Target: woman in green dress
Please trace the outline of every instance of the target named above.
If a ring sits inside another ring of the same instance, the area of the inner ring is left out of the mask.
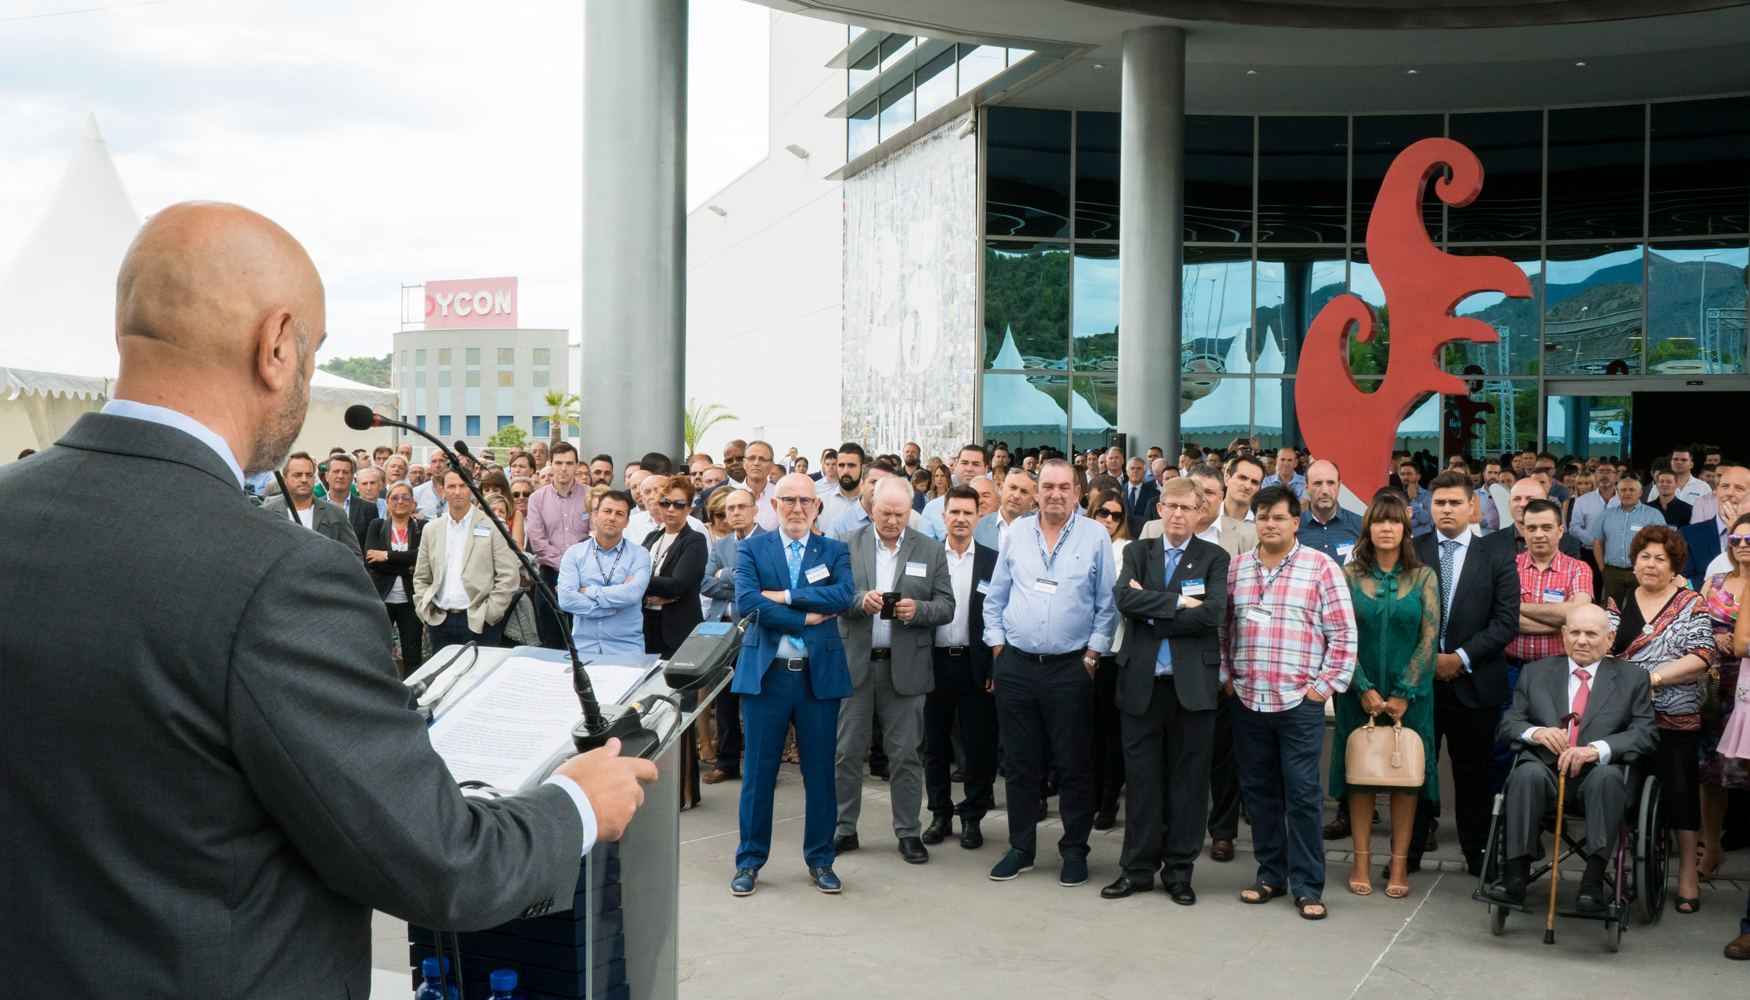
[[[1409,893],[1407,859],[1418,795],[1438,802],[1437,771],[1429,766],[1421,788],[1348,787],[1345,778],[1345,752],[1348,735],[1375,717],[1385,726],[1397,721],[1420,736],[1425,748],[1434,748],[1432,685],[1440,615],[1439,584],[1434,569],[1420,565],[1409,542],[1412,522],[1409,505],[1397,494],[1388,492],[1376,497],[1364,515],[1360,534],[1344,572],[1350,587],[1358,629],[1358,664],[1349,688],[1334,698],[1335,726],[1329,788],[1331,796],[1348,807],[1354,839],[1355,865],[1349,884],[1350,892],[1363,896],[1373,892],[1369,874],[1372,818],[1378,792],[1390,791],[1391,859],[1386,896],[1401,899]]]

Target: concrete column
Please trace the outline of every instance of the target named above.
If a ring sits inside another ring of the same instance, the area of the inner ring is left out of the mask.
[[[585,455],[606,451],[621,465],[653,450],[681,458],[685,399],[685,214],[688,0],[586,0],[584,50],[583,322],[580,390]]]
[[[1185,80],[1185,31],[1175,26],[1152,26],[1124,31],[1121,111],[1118,427],[1127,434],[1132,454],[1143,454],[1148,446],[1161,445],[1170,458],[1179,451],[1183,229],[1183,175]]]

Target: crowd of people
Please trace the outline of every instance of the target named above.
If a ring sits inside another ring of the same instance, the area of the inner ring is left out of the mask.
[[[1505,790],[1510,824],[1495,899],[1522,904],[1556,774],[1571,775],[1589,820],[1579,906],[1597,905],[1628,783],[1625,755],[1663,784],[1681,915],[1700,910],[1699,883],[1721,867],[1729,793],[1750,790],[1750,687],[1740,690],[1739,660],[1750,651],[1750,618],[1738,619],[1750,568],[1750,469],[1701,444],[1678,448],[1643,471],[1606,457],[1562,458],[1530,449],[1483,461],[1396,452],[1389,484],[1357,511],[1344,507],[1341,469],[1304,451],[1237,439],[1218,449],[1187,444],[1177,456],[970,444],[950,458],[924,457],[916,444],[878,456],[851,441],[810,459],[754,440],[687,457],[684,471],[656,452],[622,465],[564,442],[463,459],[511,536],[507,544],[441,455],[419,465],[408,448],[292,455],[279,475],[253,482],[269,510],[353,547],[377,583],[407,673],[433,648],[459,643],[562,645],[567,630],[582,655],[670,654],[704,620],[744,621],[747,630],[734,681],[693,734],[706,785],[739,780],[741,834],[731,892],[750,895],[769,856],[775,777],[782,762],[799,763],[806,795],[804,859],[817,889],[840,891],[834,858],[857,849],[865,778],[890,781],[893,838],[904,861],[922,865],[948,839],[978,850],[1000,772],[1007,796],[1007,843],[989,878],[1005,882],[1035,869],[1038,827],[1057,798],[1059,883],[1087,883],[1090,832],[1124,826],[1120,870],[1100,895],[1117,899],[1161,887],[1176,904],[1193,905],[1196,861],[1232,862],[1242,811],[1250,825],[1258,876],[1239,898],[1260,905],[1285,894],[1307,920],[1327,915],[1324,841],[1354,838],[1349,893],[1373,893],[1372,832],[1384,798],[1391,856],[1377,869],[1386,897],[1403,898],[1440,829],[1439,753],[1451,768],[1450,822],[1469,871],[1482,872],[1495,795]],[[1352,734],[1377,728],[1415,732],[1427,756],[1415,783],[1368,776],[1370,762],[1346,759]],[[513,546],[533,555],[560,608],[535,599]],[[1726,954],[1750,959],[1750,914]],[[1340,803],[1335,821],[1322,823],[1325,794]]]

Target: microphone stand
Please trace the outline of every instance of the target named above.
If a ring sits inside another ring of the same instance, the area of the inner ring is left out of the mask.
[[[580,753],[601,746],[610,738],[618,737],[625,741],[642,729],[637,714],[623,706],[601,706],[577,652],[572,637],[561,622],[560,630],[572,665],[573,683],[582,711],[586,734],[576,735],[574,741]],[[529,554],[516,545],[507,526],[491,509],[475,480],[454,450],[420,427],[371,412],[373,426],[393,426],[412,432],[431,442],[448,458],[451,470],[460,474],[476,502],[518,559],[540,594],[557,616],[559,609],[556,593],[540,575],[538,565]],[[467,451],[465,443],[458,442],[463,452]]]

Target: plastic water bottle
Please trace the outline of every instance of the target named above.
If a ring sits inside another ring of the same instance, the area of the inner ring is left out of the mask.
[[[517,973],[513,970],[495,970],[490,975],[490,981],[491,995],[489,1000],[513,1000],[518,981]]]
[[[414,1000],[446,1000],[442,984],[441,964],[437,957],[423,959],[422,970],[424,981],[414,995]]]

